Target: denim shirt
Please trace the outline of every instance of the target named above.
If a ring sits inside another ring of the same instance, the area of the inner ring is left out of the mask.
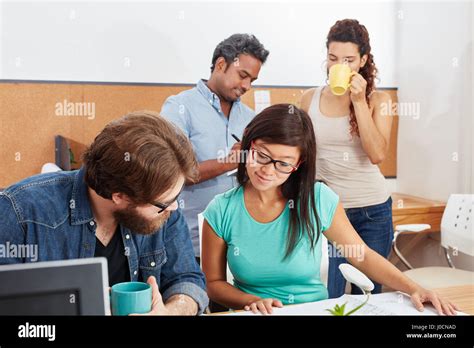
[[[94,257],[96,240],[95,232],[96,226],[88,197],[88,188],[84,181],[84,167],[77,171],[49,173],[33,176],[11,186],[0,193],[0,244],[4,253],[0,257],[0,264],[84,258]],[[156,233],[149,235],[139,235],[120,225],[120,230],[128,262],[131,281],[146,281],[150,275],[155,276],[164,301],[176,294],[185,294],[194,299],[199,308],[198,314],[202,314],[209,302],[206,292],[205,278],[195,259],[187,225],[182,213],[179,209],[172,212],[167,222]],[[26,253],[36,248],[37,252]],[[16,248],[17,254],[12,253]],[[22,248],[23,256],[19,253]]]

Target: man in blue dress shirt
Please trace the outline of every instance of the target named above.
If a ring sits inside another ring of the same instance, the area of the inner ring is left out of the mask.
[[[168,98],[162,107],[161,115],[181,128],[191,141],[199,166],[199,172],[200,178],[197,184],[186,186],[181,197],[183,211],[188,224],[196,257],[200,258],[197,214],[201,213],[214,196],[230,189],[236,184],[235,176],[227,175],[229,171],[236,169],[239,156],[235,156],[240,150],[240,142],[236,141],[232,134],[241,139],[244,129],[254,116],[254,111],[240,101],[240,97],[250,89],[253,82],[257,79],[262,65],[266,60],[269,53],[255,36],[247,34],[234,34],[217,45],[212,58],[211,75],[209,80],[199,80],[195,87]]]

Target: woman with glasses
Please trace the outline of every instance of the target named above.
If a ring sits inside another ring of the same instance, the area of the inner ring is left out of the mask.
[[[265,313],[272,313],[272,307],[322,300],[328,298],[327,290],[321,281],[319,272],[321,259],[321,232],[331,241],[340,245],[359,245],[364,255],[345,255],[352,264],[373,279],[394,289],[403,291],[411,295],[413,303],[421,310],[423,301],[431,301],[440,313],[453,314],[455,306],[417,285],[381,256],[368,248],[350,224],[336,194],[324,184],[315,181],[316,142],[311,120],[305,112],[290,104],[279,104],[267,108],[255,117],[246,128],[242,141],[243,160],[239,165],[237,175],[239,186],[215,197],[205,209],[202,242],[202,266],[206,276],[208,293],[211,300],[227,307]],[[234,277],[234,286],[226,282],[226,266],[227,262]]]

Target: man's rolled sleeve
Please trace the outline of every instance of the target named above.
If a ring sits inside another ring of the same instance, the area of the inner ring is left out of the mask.
[[[202,314],[208,305],[209,301],[206,291],[206,284],[204,275],[196,261],[187,224],[180,210],[178,209],[172,213],[164,230],[164,239],[167,256],[167,261],[161,270],[160,289],[163,295],[164,302],[171,296],[181,294],[187,295],[193,299],[199,306],[198,314]]]
[[[175,284],[168,288],[162,295],[163,301],[165,302],[174,295],[178,295],[182,294],[190,297],[197,303],[198,307],[198,315],[202,314],[207,307],[209,303],[209,299],[207,293],[202,288],[195,284],[190,282],[181,282],[176,284]]]

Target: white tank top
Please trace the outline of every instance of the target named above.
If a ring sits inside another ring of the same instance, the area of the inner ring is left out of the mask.
[[[309,114],[312,120],[315,132],[317,149],[316,164],[316,179],[324,181],[327,185],[337,193],[344,208],[351,208],[364,207],[382,203],[386,201],[390,195],[387,189],[385,179],[378,166],[371,163],[369,158],[362,146],[359,136],[350,134],[349,115],[338,117],[329,117],[322,114],[320,110],[320,98],[323,87],[318,87],[315,91],[309,109]]]

